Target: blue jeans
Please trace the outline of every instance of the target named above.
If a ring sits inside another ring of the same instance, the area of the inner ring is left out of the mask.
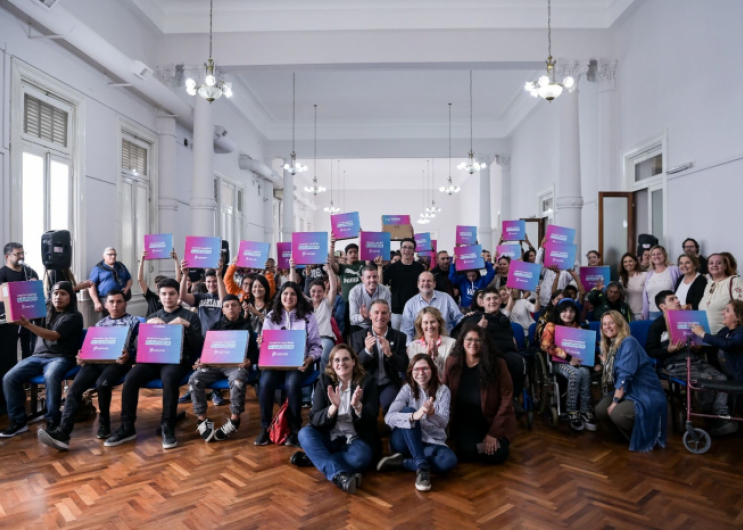
[[[329,361],[329,356],[331,351],[335,345],[335,343],[331,338],[322,337],[321,340],[323,349],[321,357],[320,366],[320,370],[321,374],[325,372],[325,369]]]
[[[42,357],[32,356],[22,360],[3,377],[3,388],[10,420],[20,424],[26,424],[25,401],[26,397],[23,385],[35,376],[43,374],[46,388],[47,411],[46,420],[58,423],[61,415],[60,411],[62,391],[61,385],[67,372],[74,367],[76,362],[74,357],[65,356],[55,357]]]
[[[356,439],[349,445],[344,436],[331,441],[329,432],[319,430],[312,425],[308,425],[299,431],[299,439],[301,446],[316,468],[322,472],[328,480],[332,480],[338,473],[343,472],[354,474],[363,472],[369,468],[373,459],[373,452],[371,447],[360,439]]]
[[[457,465],[457,457],[448,446],[422,442],[422,430],[419,421],[411,429],[393,428],[390,439],[390,448],[392,453],[398,453],[411,457],[404,460],[403,465],[406,470],[413,471],[420,469],[429,469],[438,474],[444,474],[452,470]],[[405,407],[401,412],[413,414],[416,410],[412,407]]]
[[[588,412],[591,401],[590,382],[590,372],[587,367],[573,366],[567,363],[557,362],[553,362],[553,366],[556,372],[562,374],[568,381],[566,408],[568,413],[574,412],[578,411],[578,398],[580,395],[580,412]]]

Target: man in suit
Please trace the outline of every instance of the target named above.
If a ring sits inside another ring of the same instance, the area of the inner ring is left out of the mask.
[[[383,299],[375,299],[368,310],[372,325],[370,330],[362,330],[355,333],[351,336],[351,345],[358,354],[366,372],[373,375],[378,387],[379,401],[385,414],[401,388],[404,379],[400,374],[404,374],[408,366],[408,357],[406,351],[406,334],[393,329],[390,325],[391,313],[389,303]]]

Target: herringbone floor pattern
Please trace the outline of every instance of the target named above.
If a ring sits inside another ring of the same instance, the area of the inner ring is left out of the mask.
[[[414,490],[414,474],[365,473],[362,486],[353,497],[340,492],[314,469],[298,469],[287,463],[293,449],[286,447],[255,447],[252,442],[258,427],[258,408],[252,389],[248,391],[248,408],[238,435],[227,442],[206,444],[197,436],[190,406],[179,406],[190,414],[177,428],[180,447],[165,452],[154,432],[160,413],[160,398],[157,392],[144,391],[140,406],[137,441],[109,449],[94,437],[98,422],[91,420],[77,425],[70,452],[58,453],[37,443],[36,431],[43,423],[33,425],[30,432],[0,443],[0,528],[137,529],[286,528],[319,529],[441,528],[452,529],[487,528],[513,529],[570,528],[702,528],[719,529],[743,526],[743,474],[740,436],[714,441],[710,453],[698,457],[685,452],[678,435],[671,435],[669,448],[646,454],[631,454],[626,443],[601,428],[598,433],[572,433],[566,425],[556,431],[537,420],[533,432],[522,428],[508,463],[495,469],[461,464],[448,478],[433,477],[433,489],[426,494]],[[211,417],[219,426],[228,413],[227,407],[210,407]],[[119,393],[114,393],[114,408],[118,413]]]

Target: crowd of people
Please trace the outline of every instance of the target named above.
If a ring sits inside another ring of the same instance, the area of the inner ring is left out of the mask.
[[[0,344],[6,358],[2,385],[10,422],[0,436],[10,438],[28,431],[25,386],[31,378],[43,374],[46,384],[46,426],[37,433],[42,444],[68,451],[76,414],[88,389],[97,387],[99,414],[98,436],[108,448],[135,440],[139,391],[152,379],[162,380],[162,445],[165,450],[179,445],[175,432],[180,383],[189,373],[188,392],[179,401],[192,403],[198,435],[207,442],[224,441],[239,431],[248,386],[256,381],[261,425],[253,443],[258,446],[270,445],[276,390],[281,385],[287,396],[288,433],[283,444],[300,449],[290,456],[294,466],[314,466],[342,490],[352,494],[361,483],[361,474],[375,465],[379,472],[415,471],[415,489],[430,490],[432,473],[441,477],[463,460],[495,465],[506,460],[516,435],[527,369],[525,357],[519,353],[513,322],[526,332],[536,323],[536,346],[542,350],[566,385],[565,420],[574,430],[596,431],[601,420],[614,425],[628,440],[632,451],[649,451],[666,443],[666,399],[654,361],[674,377],[686,372],[686,344],[669,342],[667,311],[686,309],[706,311],[710,329],[693,328],[708,346],[691,348],[693,377],[743,380],[743,290],[733,255],[724,252],[701,257],[697,241],[688,238],[674,265],[664,247],[656,245],[637,256],[629,253],[611,265],[617,281],[599,282],[587,292],[579,276],[579,264],[568,270],[542,266],[537,289],[523,292],[507,286],[512,259],[483,250],[484,270],[459,271],[447,250],[439,250],[433,258],[417,256],[415,239],[403,239],[389,261],[359,261],[359,246],[351,242],[336,256],[337,241],[332,236],[327,264],[281,270],[271,258],[260,271],[221,262],[216,269],[194,270],[173,252],[176,278],[157,276],[153,290],[144,279],[144,251],[136,278],[147,306],[146,323],[181,325],[185,330],[181,364],[136,363],[139,319],[126,312],[132,296],[133,277],[112,248],[106,248],[87,281],[77,284],[70,272],[48,287],[47,316],[36,323],[23,319],[0,326]],[[87,289],[101,327],[124,326],[130,330],[128,343],[114,364],[86,364],[77,356],[84,327],[75,292]],[[291,370],[257,370],[263,330],[304,330],[307,337],[302,367]],[[250,344],[242,365],[225,368],[202,365],[198,359],[208,330],[247,330]],[[590,321],[600,322],[600,353],[594,366],[585,366],[556,344],[557,327],[580,328]],[[40,279],[24,262],[24,248],[19,242],[4,246],[5,265],[0,270],[0,283]],[[229,401],[229,418],[218,428],[208,416],[208,386],[225,378],[229,385],[228,401],[216,390],[211,395],[214,406]],[[704,396],[715,415],[731,414],[727,393],[705,392]],[[110,414],[113,387],[122,381],[120,426],[112,430]],[[546,241],[536,250],[526,238],[520,260],[543,265]],[[629,321],[652,320],[646,345],[630,335]],[[82,364],[62,405],[61,382],[74,365]],[[737,422],[719,420],[711,432],[720,436],[737,431]],[[320,373],[312,392],[301,385],[316,368]],[[603,265],[601,255],[592,249],[585,258],[589,266]],[[389,429],[389,454],[383,457],[382,430]],[[594,403],[592,381],[600,386],[603,398]],[[303,406],[310,406],[309,423],[303,426]],[[23,359],[16,364],[14,355],[19,342]],[[378,420],[380,409],[385,419],[381,430]]]

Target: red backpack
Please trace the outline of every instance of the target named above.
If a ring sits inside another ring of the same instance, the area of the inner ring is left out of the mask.
[[[272,442],[277,445],[283,445],[290,433],[289,420],[288,416],[289,412],[288,405],[288,398],[281,406],[278,412],[273,418],[269,428],[269,437]]]

